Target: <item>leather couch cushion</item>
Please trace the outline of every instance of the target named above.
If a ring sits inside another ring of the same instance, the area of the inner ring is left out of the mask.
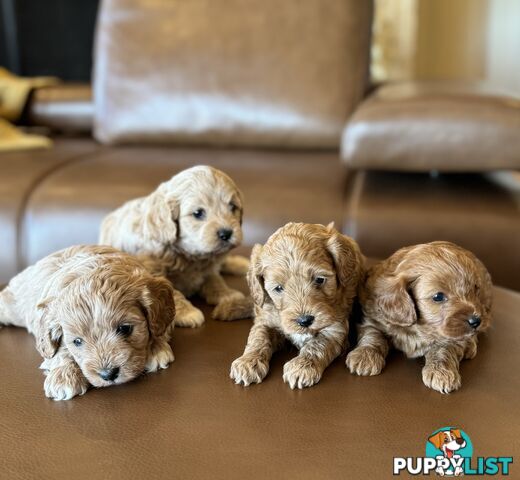
[[[495,283],[520,291],[520,256],[519,252],[520,238],[520,174],[512,172],[499,172],[487,174],[442,174],[437,177],[419,173],[360,172],[350,176],[349,199],[345,213],[344,230],[356,238],[366,255],[384,258],[403,246],[439,240],[452,241],[474,252],[487,266]]]
[[[26,205],[30,200],[34,188],[54,171],[67,163],[75,161],[88,153],[100,148],[92,142],[83,141],[63,142],[56,140],[54,148],[48,150],[12,152],[0,155],[0,262],[0,284],[6,282],[21,269],[25,266],[23,250],[24,246],[21,239],[25,237],[26,227],[24,214]]]
[[[95,135],[101,142],[176,142],[304,147],[338,147],[343,124],[362,96],[366,86],[372,13],[372,1],[334,0],[319,2],[312,0],[259,0],[246,2],[239,0],[162,1],[113,0],[101,4],[97,30],[94,77],[95,107]]]
[[[94,148],[76,161],[63,165],[37,183],[25,204],[26,208],[21,235],[19,268],[29,265],[51,252],[72,244],[97,242],[100,221],[109,212],[129,199],[148,194],[161,182],[183,169],[196,164],[211,164],[229,173],[245,193],[244,242],[246,246],[265,241],[274,230],[289,221],[301,221],[323,223],[335,221],[337,226],[356,238],[367,255],[382,258],[405,245],[442,239],[454,241],[475,252],[486,264],[492,273],[495,283],[520,290],[518,245],[520,241],[520,180],[517,174],[504,172],[486,175],[464,175],[446,174],[434,179],[426,174],[406,174],[375,172],[347,172],[339,161],[337,153],[239,150],[189,148],[139,147],[98,148]]]
[[[342,141],[342,156],[346,164],[351,168],[403,171],[433,171],[474,172],[520,168],[520,98],[496,94],[488,87],[481,85],[470,86],[443,82],[391,84],[377,90],[355,112],[344,131]]]
[[[228,377],[230,363],[243,352],[251,321],[225,323],[211,320],[205,307],[207,323],[200,329],[175,329],[173,343],[176,360],[168,369],[120,386],[90,391],[83,396],[65,403],[48,400],[43,395],[43,376],[38,367],[41,360],[34,347],[34,338],[21,329],[7,328],[0,330],[0,409],[3,413],[0,446],[3,478],[52,479],[148,478],[153,479],[262,479],[269,478],[302,479],[392,479],[393,456],[423,456],[427,437],[436,429],[450,425],[464,429],[471,438],[477,456],[512,455],[516,460],[520,454],[518,435],[520,376],[520,351],[512,341],[520,336],[520,295],[497,288],[494,301],[494,327],[480,339],[478,357],[461,365],[462,390],[449,395],[442,395],[423,386],[421,378],[422,361],[404,358],[403,354],[391,353],[385,370],[380,376],[360,378],[347,373],[343,355],[329,367],[318,385],[303,391],[292,391],[282,380],[283,364],[297,354],[288,348],[273,357],[270,372],[262,384],[245,388],[234,384]],[[518,475],[518,463],[511,466],[511,479]]]
[[[27,203],[25,222],[26,226],[23,255],[24,264],[28,266],[49,253],[73,244],[97,242],[100,222],[107,213],[130,199],[149,194],[158,185],[183,169],[199,164],[208,164],[224,170],[233,178],[245,196],[244,245],[265,241],[274,230],[290,221],[326,223],[334,221],[341,226],[346,172],[341,163],[337,152],[293,152],[269,150],[217,150],[155,147],[151,148],[124,147],[112,148],[106,147],[89,156],[60,169],[40,183]]]

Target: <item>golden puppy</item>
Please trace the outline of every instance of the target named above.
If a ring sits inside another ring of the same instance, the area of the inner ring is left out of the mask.
[[[108,215],[102,223],[99,242],[139,256],[148,269],[155,274],[164,275],[172,282],[176,290],[175,302],[177,307],[176,326],[198,327],[205,321],[202,313],[185,298],[199,293],[211,305],[217,305],[212,315],[219,320],[230,320],[250,317],[252,312],[251,302],[246,300],[241,292],[229,288],[222,277],[220,272],[245,275],[249,262],[243,257],[227,257],[228,252],[242,242],[242,228],[243,200],[241,192],[226,174],[210,166],[197,166],[181,172],[168,181],[163,183],[147,197],[134,199]]]
[[[345,348],[348,329],[348,319],[363,269],[363,258],[357,245],[352,239],[337,232],[332,225],[327,226],[297,223],[289,223],[273,234],[264,246],[256,245],[252,251],[251,264],[247,277],[255,305],[255,319],[243,355],[232,363],[230,377],[238,384],[260,383],[268,372],[271,355],[287,339],[299,349],[299,355],[284,365],[283,379],[292,389],[312,386],[319,381],[325,369]]]
[[[364,317],[359,330],[358,346],[347,356],[347,365],[351,372],[360,375],[378,375],[384,366],[390,343],[411,358],[425,356],[425,365],[422,372],[424,385],[443,393],[448,393],[460,388],[459,362],[464,358],[474,358],[477,352],[477,334],[488,327],[491,319],[492,285],[490,276],[483,264],[469,251],[449,242],[434,242],[401,249],[386,260],[370,269],[360,294]]]
[[[174,359],[169,341],[175,313],[173,288],[167,280],[154,277],[133,257],[109,247],[91,246],[76,246],[55,253],[46,257],[17,275],[0,294],[0,324],[24,327],[35,335],[37,349],[45,359],[42,365],[47,374],[44,385],[45,395],[56,400],[66,400],[85,393],[89,385],[103,387],[130,381],[145,371],[151,372],[168,366]]]

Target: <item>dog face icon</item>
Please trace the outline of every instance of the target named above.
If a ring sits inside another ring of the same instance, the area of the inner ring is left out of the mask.
[[[428,438],[428,441],[432,444],[439,450],[443,451],[443,457],[451,462],[458,460],[462,457],[457,452],[465,447],[466,447],[466,442],[462,436],[460,429],[449,429],[451,430],[440,431]],[[436,473],[442,476],[448,475],[459,476],[464,474],[463,469],[460,465],[452,467],[447,467],[438,465],[440,466],[436,469]]]
[[[462,438],[461,433],[459,429],[452,429],[450,430],[437,432],[437,433],[429,437],[429,442],[433,444],[437,449],[441,450],[446,458],[452,458],[455,452],[466,446],[466,441]]]

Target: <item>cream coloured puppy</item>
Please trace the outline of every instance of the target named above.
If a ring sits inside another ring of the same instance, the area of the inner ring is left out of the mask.
[[[102,223],[99,243],[110,245],[137,256],[152,273],[166,276],[174,285],[177,310],[176,326],[199,327],[204,321],[203,313],[186,299],[198,293],[208,304],[216,306],[213,313],[214,318],[221,320],[232,320],[251,316],[253,303],[241,293],[228,287],[220,272],[242,275],[246,274],[249,263],[244,257],[228,256],[229,251],[241,243],[242,235],[243,196],[231,178],[221,171],[208,166],[197,166],[183,171],[162,184],[148,196],[129,201],[106,217]]]
[[[85,393],[89,386],[102,387],[128,382],[146,371],[151,372],[167,367],[175,359],[169,343],[175,312],[173,287],[166,279],[152,276],[135,257],[109,247],[93,246],[75,246],[49,255],[13,278],[0,294],[0,324],[24,327],[35,336],[37,349],[45,359],[41,367],[47,372],[44,387],[46,396],[58,400],[66,400]]]

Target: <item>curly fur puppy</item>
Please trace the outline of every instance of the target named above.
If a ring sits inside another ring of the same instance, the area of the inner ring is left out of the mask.
[[[383,370],[390,343],[411,358],[425,356],[425,362],[422,375],[424,385],[443,393],[448,393],[460,387],[459,363],[464,358],[469,359],[474,358],[477,352],[477,334],[488,327],[491,319],[492,285],[490,276],[483,264],[470,252],[450,242],[433,242],[401,249],[386,260],[370,269],[360,293],[364,317],[359,330],[358,346],[347,356],[347,365],[351,372],[360,375],[377,375]]]
[[[252,305],[241,292],[229,288],[222,277],[221,272],[244,276],[250,263],[243,257],[227,255],[230,250],[242,242],[243,197],[240,191],[226,174],[210,166],[197,166],[181,172],[162,184],[148,196],[130,201],[107,216],[102,223],[99,243],[110,245],[137,256],[152,273],[166,276],[173,284],[176,290],[175,300],[177,308],[176,326],[198,327],[205,321],[202,312],[185,299],[198,293],[211,305],[216,305],[213,315],[215,319],[230,320],[251,317]]]
[[[345,349],[348,330],[348,319],[363,269],[364,260],[357,245],[352,239],[337,232],[331,223],[328,227],[313,224],[289,223],[273,234],[264,246],[256,245],[253,250],[247,279],[255,304],[255,319],[243,355],[232,363],[230,377],[238,384],[260,383],[268,373],[271,356],[287,339],[299,349],[299,355],[284,365],[283,379],[292,389],[312,386],[319,381],[325,369]]]
[[[41,367],[47,372],[44,387],[46,396],[58,400],[66,400],[85,393],[89,386],[103,387],[130,381],[145,371],[151,372],[168,366],[174,359],[169,342],[175,313],[173,288],[167,280],[152,276],[135,257],[118,251],[110,247],[90,246],[76,246],[51,254],[17,275],[0,294],[0,324],[24,327],[35,335],[37,349],[45,359]]]

